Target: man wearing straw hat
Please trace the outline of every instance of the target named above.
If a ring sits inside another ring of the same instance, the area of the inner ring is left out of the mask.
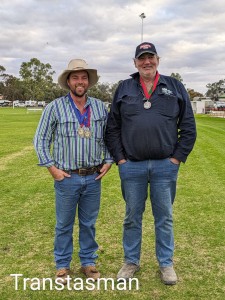
[[[81,59],[74,59],[69,62],[68,67],[58,78],[59,85],[68,92],[66,96],[57,99],[48,104],[44,111],[39,123],[34,139],[34,145],[39,161],[39,165],[46,167],[54,179],[54,183],[56,200],[56,223],[55,232],[54,253],[57,272],[56,273],[56,278],[61,278],[61,282],[66,284],[68,277],[71,273],[70,266],[73,250],[73,229],[76,212],[78,208],[79,230],[79,256],[81,264],[81,271],[86,277],[96,279],[100,277],[100,272],[96,269],[95,262],[97,255],[98,245],[95,240],[95,225],[99,210],[101,187],[101,179],[109,170],[113,161],[105,145],[103,140],[107,117],[107,111],[103,102],[97,99],[87,96],[88,89],[96,84],[98,80],[97,70],[89,68],[86,62]],[[53,144],[52,151],[49,150]]]

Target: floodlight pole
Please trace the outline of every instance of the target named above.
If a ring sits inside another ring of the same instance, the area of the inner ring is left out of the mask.
[[[141,42],[143,42],[143,19],[146,18],[145,14],[143,13],[140,15],[139,16],[142,20],[141,33]]]

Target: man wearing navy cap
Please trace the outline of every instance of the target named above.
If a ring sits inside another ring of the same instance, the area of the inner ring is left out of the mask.
[[[145,208],[145,203],[148,196],[148,190],[150,186],[150,197],[155,226],[156,248],[156,255],[162,280],[164,284],[172,285],[177,283],[177,277],[173,265],[174,246],[173,219],[172,211],[176,192],[176,184],[179,167],[181,162],[185,162],[193,147],[196,139],[196,129],[194,117],[187,91],[181,82],[174,78],[159,74],[158,70],[159,58],[155,47],[152,43],[144,42],[137,46],[134,60],[134,64],[138,71],[131,75],[130,79],[125,80],[120,83],[115,93],[107,125],[105,140],[107,146],[111,154],[118,165],[121,182],[122,192],[126,205],[126,213],[124,221],[123,243],[124,253],[124,264],[118,273],[117,278],[131,279],[135,272],[139,270],[142,238],[142,219]]]

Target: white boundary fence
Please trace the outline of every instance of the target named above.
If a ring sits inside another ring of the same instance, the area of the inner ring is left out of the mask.
[[[32,112],[39,111],[43,111],[43,108],[36,108],[32,107],[34,108],[27,108],[27,113]]]

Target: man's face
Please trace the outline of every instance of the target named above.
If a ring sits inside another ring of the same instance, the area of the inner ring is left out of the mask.
[[[83,97],[87,92],[89,84],[88,73],[85,71],[78,71],[74,72],[71,72],[67,80],[67,83],[70,89],[75,96],[79,97]]]
[[[139,72],[142,77],[149,77],[154,76],[157,70],[157,68],[159,64],[159,59],[156,55],[148,53],[143,53],[139,58],[135,59],[134,60],[135,67],[137,68]]]

